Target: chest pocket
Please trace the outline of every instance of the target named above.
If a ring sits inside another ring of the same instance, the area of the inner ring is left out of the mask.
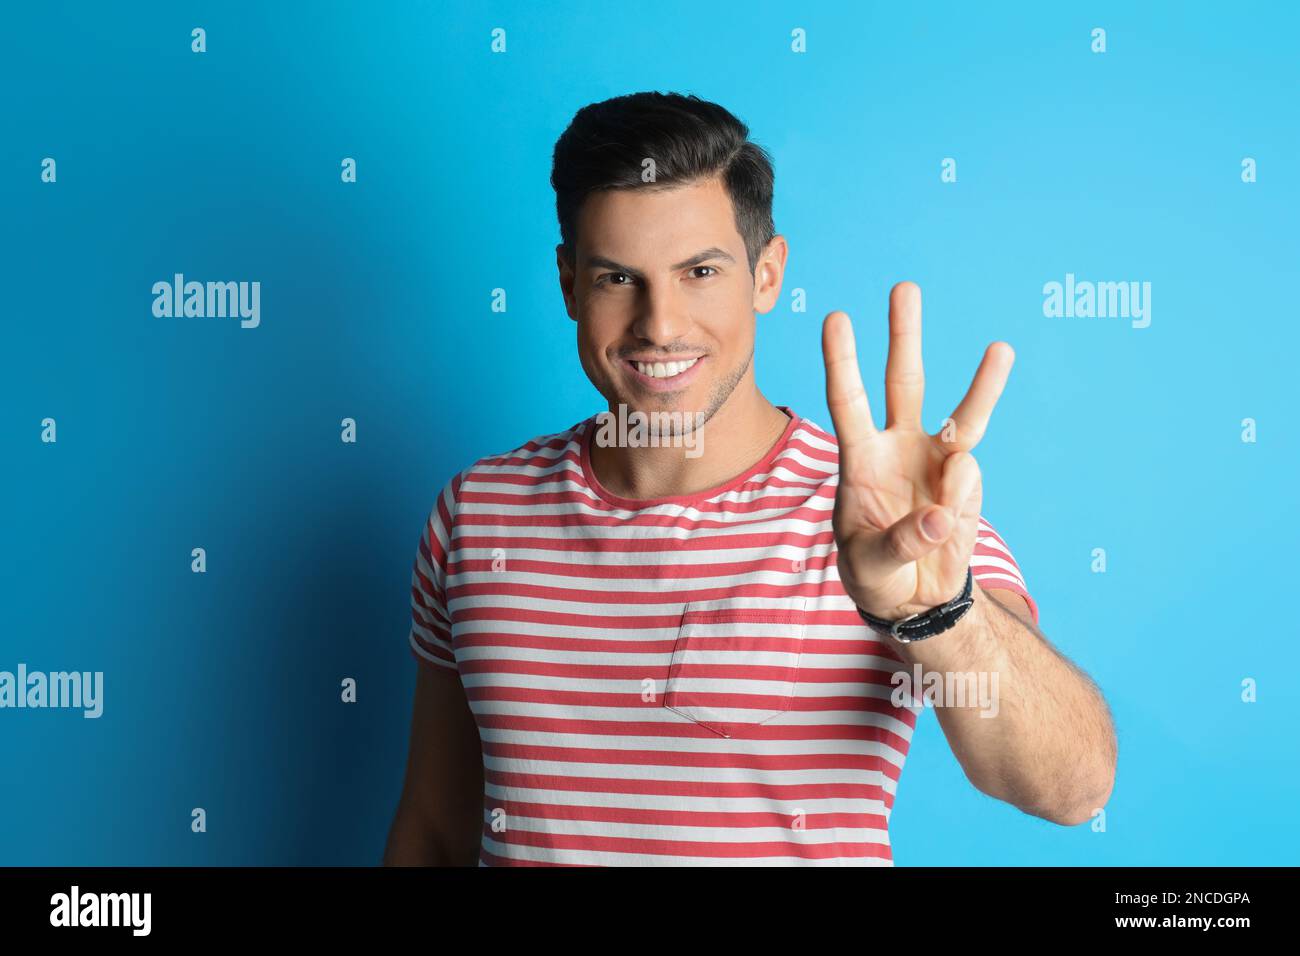
[[[664,706],[724,737],[740,735],[789,711],[798,677],[805,627],[805,598],[788,598],[775,606],[741,606],[732,601],[694,602],[686,606],[673,652],[664,694]]]

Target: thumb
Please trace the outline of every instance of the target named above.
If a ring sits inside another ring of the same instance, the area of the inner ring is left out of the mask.
[[[908,564],[915,562],[939,547],[950,535],[955,524],[954,516],[948,508],[938,505],[927,505],[908,514],[898,521],[877,538],[873,547],[874,553],[867,558],[865,571],[868,576],[885,576]]]

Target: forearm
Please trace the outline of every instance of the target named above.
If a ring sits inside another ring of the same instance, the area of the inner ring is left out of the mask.
[[[971,701],[960,707],[940,698],[935,709],[948,742],[973,785],[989,795],[1015,805],[1026,812],[1069,826],[1083,822],[1108,799],[1114,779],[1116,747],[1112,722],[1104,700],[1089,678],[1056,651],[1041,633],[974,586],[975,606],[949,631],[909,645],[891,642],[912,672],[919,663],[923,673],[980,675],[994,691],[995,710]]]
[[[382,860],[384,866],[473,866],[477,864],[479,851],[478,833],[457,833],[453,839],[441,833],[434,822],[413,811],[404,800],[399,806],[391,825]]]

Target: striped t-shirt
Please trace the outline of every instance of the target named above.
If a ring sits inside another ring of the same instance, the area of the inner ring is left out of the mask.
[[[534,439],[515,451],[481,460],[452,479],[438,497],[422,534],[413,570],[411,648],[419,660],[462,683],[480,733],[485,779],[480,865],[893,865],[887,824],[920,705],[908,696],[903,707],[890,703],[901,658],[867,628],[838,580],[831,518],[839,473],[836,437],[784,408],[791,422],[763,459],[721,486],[692,495],[651,500],[622,499],[599,485],[588,453],[595,417],[559,434]],[[971,569],[981,586],[1017,591],[1037,611],[1009,549],[982,516]]]

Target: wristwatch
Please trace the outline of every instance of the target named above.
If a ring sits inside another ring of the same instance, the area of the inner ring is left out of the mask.
[[[948,630],[959,621],[975,602],[972,594],[973,576],[968,566],[965,586],[959,595],[947,602],[924,612],[918,612],[896,621],[890,621],[875,617],[858,608],[860,616],[875,631],[889,636],[902,643],[910,643],[922,640]]]

